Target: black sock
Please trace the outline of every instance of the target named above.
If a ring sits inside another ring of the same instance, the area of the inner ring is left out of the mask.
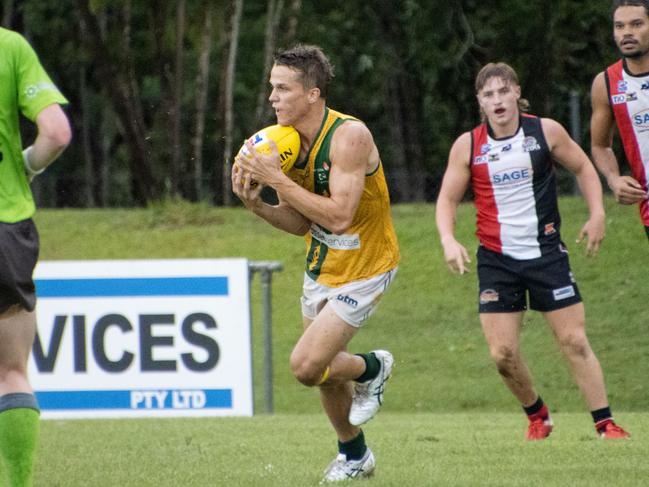
[[[591,411],[591,413],[593,420],[596,425],[602,421],[609,419],[612,419],[612,414],[610,409],[611,408],[607,406],[607,407]]]
[[[539,396],[535,403],[527,407],[523,406],[525,413],[529,416],[537,413],[543,408],[544,404],[544,403],[541,397]]]
[[[339,452],[346,455],[347,460],[360,460],[366,452],[367,448],[364,437],[362,429],[357,436],[353,439],[347,442],[342,442],[338,441]]]
[[[366,367],[364,372],[358,377],[354,380],[361,383],[373,379],[378,376],[380,369],[381,365],[379,361],[376,357],[374,353],[369,353],[365,354],[355,354],[362,358],[365,362]]]

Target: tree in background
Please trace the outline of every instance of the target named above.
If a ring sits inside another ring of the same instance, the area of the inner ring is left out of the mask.
[[[196,201],[200,201],[204,198],[203,185],[203,152],[205,133],[205,121],[207,110],[210,67],[210,58],[213,34],[213,12],[210,0],[205,0],[203,4],[204,19],[201,28],[197,50],[198,60],[198,67],[194,83],[196,92],[194,120],[195,127],[192,138],[191,156],[193,171],[192,189],[190,193],[190,198]]]
[[[616,57],[610,37],[609,1],[581,2],[578,9],[571,0],[529,0],[498,0],[488,3],[473,0],[384,2],[273,0],[252,3],[241,0],[180,0],[172,3],[149,0],[61,0],[57,2],[2,0],[0,16],[4,25],[23,33],[37,49],[49,54],[42,59],[47,69],[60,77],[55,81],[72,102],[68,110],[75,129],[75,142],[46,177],[35,180],[34,189],[39,204],[50,206],[138,206],[170,196],[219,204],[231,204],[228,173],[232,156],[246,136],[274,121],[268,103],[267,75],[274,52],[298,42],[319,44],[330,54],[338,74],[329,96],[332,105],[365,121],[373,131],[382,155],[394,202],[435,200],[450,144],[460,132],[475,126],[477,110],[472,82],[478,69],[488,61],[503,60],[516,67],[534,112],[569,125],[568,98],[573,91],[580,95],[583,118],[588,114],[588,90],[594,75]],[[583,124],[581,141],[588,145],[588,124]]]
[[[223,203],[227,206],[231,205],[233,200],[229,175],[233,156],[233,136],[234,114],[233,98],[235,78],[236,61],[238,53],[239,39],[239,32],[243,7],[243,0],[232,0],[232,12],[229,25],[227,42],[228,48],[227,62],[225,65],[225,76],[223,96],[224,100],[224,137],[223,168],[222,173]]]

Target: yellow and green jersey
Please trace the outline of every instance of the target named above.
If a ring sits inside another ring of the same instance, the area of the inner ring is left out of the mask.
[[[369,278],[388,271],[396,267],[399,261],[399,250],[391,216],[389,195],[381,162],[376,169],[365,177],[365,186],[355,215],[351,225],[345,234],[337,235],[314,223],[305,237],[307,253],[306,264],[306,273],[317,282],[330,287],[337,287],[350,282]],[[329,176],[331,167],[330,152],[331,140],[336,129],[346,120],[358,120],[326,107],[322,125],[304,160],[294,165],[288,174],[291,179],[304,188],[318,195],[329,196]]]
[[[0,27],[0,222],[12,223],[29,218],[33,215],[35,208],[30,187],[25,172],[22,156],[23,148],[19,128],[19,112],[31,121],[35,121],[37,116],[42,109],[54,103],[66,104],[67,100],[52,82],[41,65],[36,54],[29,44],[20,34]]]

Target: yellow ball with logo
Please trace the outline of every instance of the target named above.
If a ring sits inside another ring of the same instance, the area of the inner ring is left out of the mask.
[[[300,136],[296,129],[291,126],[275,125],[265,127],[254,134],[247,139],[253,146],[255,150],[262,154],[271,154],[271,147],[269,142],[272,140],[275,144],[279,153],[282,171],[286,173],[293,167],[299,155],[300,147]],[[238,154],[247,155],[249,152],[245,142],[240,149]]]

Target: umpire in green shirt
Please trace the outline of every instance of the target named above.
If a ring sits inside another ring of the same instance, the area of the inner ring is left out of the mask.
[[[32,275],[37,261],[39,248],[38,235],[32,219],[35,207],[29,183],[60,155],[71,140],[71,129],[67,118],[60,105],[68,103],[48,76],[28,42],[18,33],[0,28],[0,455],[3,461],[0,473],[0,484],[15,487],[32,486],[33,467],[39,428],[39,411],[37,402],[27,376],[27,363],[36,332],[35,291]],[[34,143],[23,149],[19,129],[20,113],[36,124],[38,132]]]

